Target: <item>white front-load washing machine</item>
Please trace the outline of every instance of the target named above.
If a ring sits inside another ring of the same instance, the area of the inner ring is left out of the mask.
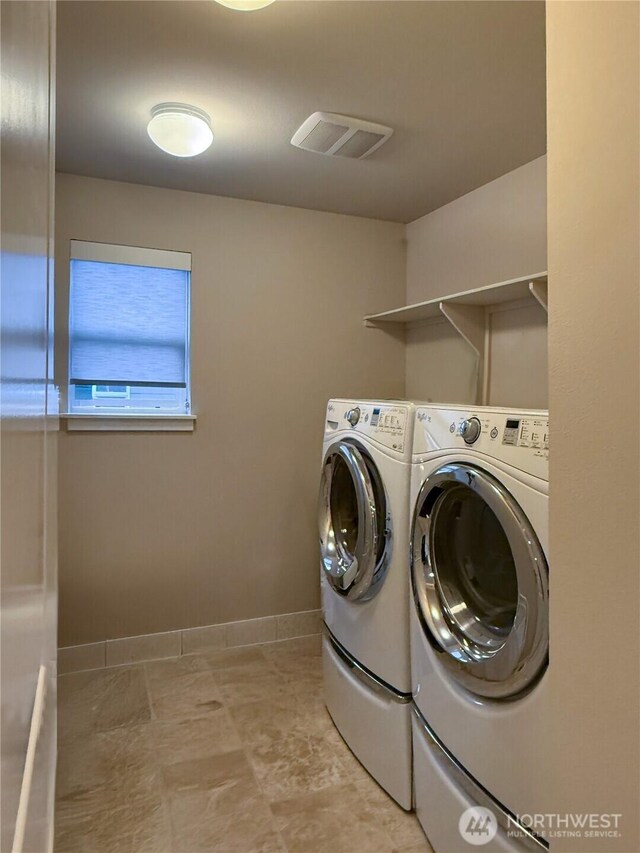
[[[326,413],[319,506],[322,602],[324,622],[323,657],[325,700],[331,717],[350,749],[379,784],[405,809],[412,809],[411,736],[411,679],[409,649],[409,487],[414,405],[400,401],[333,400],[329,401]]]
[[[545,850],[549,845],[530,817],[545,812],[539,720],[545,699],[548,650],[548,412],[499,409],[425,406],[417,409],[413,445],[411,491],[411,640],[415,801],[417,815],[436,853],[457,853],[485,841],[487,851]]]

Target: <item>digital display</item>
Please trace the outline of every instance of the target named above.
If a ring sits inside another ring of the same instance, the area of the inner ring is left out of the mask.
[[[380,412],[380,408],[374,408],[373,410],[373,414],[371,420],[371,426],[375,428],[378,424],[379,416]]]
[[[520,424],[520,420],[507,420],[506,423],[506,428],[509,429],[518,429]]]

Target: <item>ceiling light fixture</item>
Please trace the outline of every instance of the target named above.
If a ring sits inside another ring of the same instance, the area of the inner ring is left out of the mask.
[[[251,11],[260,9],[272,4],[276,0],[216,0],[219,4],[238,11]]]
[[[151,119],[147,127],[148,135],[155,144],[165,152],[177,157],[191,157],[200,154],[209,148],[213,140],[213,135],[209,116],[203,111],[193,106],[176,103],[164,103],[155,106],[151,111]]]

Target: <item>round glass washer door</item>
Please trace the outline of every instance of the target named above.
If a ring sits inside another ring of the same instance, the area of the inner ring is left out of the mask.
[[[485,471],[467,464],[457,463],[442,466],[423,482],[414,510],[411,549],[413,595],[420,620],[428,638],[455,680],[468,690],[483,697],[504,698],[515,696],[534,684],[545,669],[548,656],[548,568],[542,548],[527,518],[513,497],[498,480]]]
[[[384,488],[375,464],[364,448],[354,442],[346,440],[337,442],[330,446],[323,461],[318,510],[321,562],[326,579],[337,593],[353,601],[364,601],[374,597],[384,579],[389,562],[387,510]]]

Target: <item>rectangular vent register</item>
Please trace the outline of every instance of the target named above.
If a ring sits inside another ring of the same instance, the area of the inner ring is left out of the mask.
[[[355,118],[332,113],[316,112],[306,119],[291,139],[291,144],[308,151],[329,156],[339,156],[354,159],[363,159],[375,151],[388,140],[393,133],[393,128]]]

